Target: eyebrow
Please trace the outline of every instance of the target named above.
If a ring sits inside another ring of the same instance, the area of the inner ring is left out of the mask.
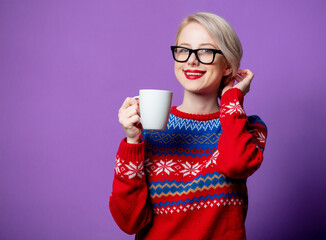
[[[214,49],[218,48],[216,46],[210,43],[203,43],[199,45],[200,47],[205,46],[210,46],[214,48]],[[182,45],[191,46],[190,44],[186,43],[183,43],[179,44],[180,47]]]

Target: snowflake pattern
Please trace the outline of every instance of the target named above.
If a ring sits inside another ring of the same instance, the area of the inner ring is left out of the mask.
[[[249,133],[250,133],[254,136],[256,141],[261,143],[265,143],[266,141],[266,136],[261,132],[259,132],[255,130],[250,130]]]
[[[214,153],[210,159],[206,162],[206,168],[210,166],[211,164],[215,164],[216,166],[217,162],[217,159],[219,155],[218,149],[215,153],[214,151]]]
[[[227,107],[226,114],[228,114],[232,115],[234,113],[238,112],[241,114],[239,115],[244,114],[245,114],[245,113],[240,104],[238,100],[237,102],[233,103],[232,102],[228,105],[225,106],[226,109]]]
[[[150,158],[146,158],[148,159],[145,159],[145,171],[150,174],[151,173],[151,169],[152,163],[150,160]]]
[[[183,162],[182,165],[184,168],[185,169],[179,172],[183,173],[183,176],[186,176],[190,174],[194,176],[196,176],[200,171],[200,167],[202,166],[198,163],[194,164],[196,165],[191,165],[191,164],[187,162],[184,164]]]
[[[257,132],[257,136],[258,134],[257,139],[257,140],[262,143],[265,143],[266,139],[265,135],[261,132]]]
[[[129,165],[126,165],[126,167],[130,170],[124,174],[129,177],[129,179],[135,178],[136,176],[140,178],[144,175],[144,167],[143,162],[139,162],[141,163],[137,166],[131,162],[130,161]]]
[[[116,174],[117,174],[121,173],[120,168],[122,165],[120,158],[117,158],[116,161],[115,170]]]
[[[164,172],[169,175],[170,175],[170,172],[175,172],[175,170],[171,167],[176,164],[176,163],[172,161],[174,160],[172,160],[165,162],[161,160],[159,160],[161,161],[155,164],[158,166],[154,171],[156,174],[157,175],[162,172]]]

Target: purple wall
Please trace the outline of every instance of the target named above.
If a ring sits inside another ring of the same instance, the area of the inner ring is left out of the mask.
[[[199,11],[212,11],[224,17],[233,25],[241,40],[244,48],[243,68],[249,68],[256,74],[250,92],[245,99],[246,113],[260,115],[269,127],[269,133],[264,163],[259,171],[248,180],[250,202],[247,223],[247,234],[249,240],[290,239],[326,239],[326,212],[325,145],[326,127],[325,94],[326,84],[324,79],[326,44],[325,23],[325,1],[242,0],[122,1],[76,0],[48,1],[0,0],[0,239],[7,240],[29,239],[38,240],[77,239],[81,240],[134,239],[121,231],[114,222],[108,208],[108,199],[111,189],[116,149],[124,134],[117,120],[117,112],[125,97],[137,95],[139,88],[169,89],[174,91],[174,105],[180,105],[183,93],[174,76],[172,56],[168,47],[173,44],[178,23],[187,15]]]

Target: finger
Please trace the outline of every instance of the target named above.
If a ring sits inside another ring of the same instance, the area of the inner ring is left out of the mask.
[[[238,82],[244,81],[242,80],[245,78],[241,77],[243,76],[237,75],[233,78]]]
[[[127,118],[129,118],[135,115],[138,115],[139,110],[137,109],[139,108],[138,105],[133,105],[129,107],[125,110],[123,115]]]
[[[123,118],[119,119],[119,121],[123,128],[129,129],[133,127],[139,120],[136,120],[140,118],[139,117],[138,115],[133,115],[132,117],[128,118]]]
[[[138,103],[136,99],[134,98],[127,97],[123,103],[120,109],[121,110],[123,111],[124,110],[128,108],[128,107]]]
[[[239,70],[237,73],[237,76],[241,76],[243,79],[246,75],[247,77],[248,72],[247,74],[247,71],[243,70]]]
[[[242,73],[238,73],[237,76],[239,76],[243,79],[247,77],[249,75],[247,73],[241,72]]]
[[[118,114],[120,124],[125,127],[129,126],[129,119],[134,116],[138,116],[138,112],[137,107],[139,106],[135,105],[132,105],[134,106],[129,106],[128,108],[124,110],[119,112],[119,116]]]
[[[133,124],[133,125],[137,125],[140,121],[140,119],[139,115],[136,115],[132,116],[130,119],[129,117],[129,122]]]
[[[240,69],[237,71],[237,75],[238,74],[243,77],[252,77],[254,76],[253,72],[248,69]]]
[[[237,72],[237,74],[245,73],[246,74],[250,72],[252,72],[248,69],[238,69]]]
[[[135,115],[131,117],[130,118],[123,122],[122,126],[127,129],[131,129],[131,128],[135,127],[140,129],[141,127],[140,119],[139,115]]]
[[[253,79],[254,76],[252,72],[250,71],[249,70],[245,76],[245,74],[241,74],[241,78],[242,77],[244,82],[249,82],[250,83]]]
[[[140,115],[140,102],[139,98],[135,98],[136,102],[136,106],[137,114]]]

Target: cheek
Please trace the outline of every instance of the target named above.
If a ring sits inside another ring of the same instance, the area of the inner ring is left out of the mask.
[[[209,71],[209,75],[207,77],[211,83],[215,86],[219,86],[223,77],[223,72],[221,68],[214,66],[216,67],[212,67],[211,71]]]
[[[220,63],[219,63],[214,66],[212,66],[212,75],[214,75],[214,77],[218,78],[222,78],[224,76],[227,66],[224,65],[226,64]]]
[[[174,71],[177,78],[183,74],[182,68],[182,64],[181,64],[177,62],[175,62],[174,67]]]
[[[175,62],[174,65],[174,71],[176,75],[177,73],[177,62]]]

